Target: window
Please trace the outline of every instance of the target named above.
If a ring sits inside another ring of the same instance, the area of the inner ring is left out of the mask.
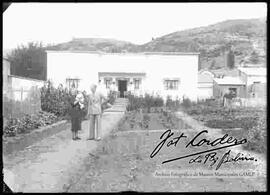
[[[178,90],[179,80],[165,80],[164,82],[165,86],[165,90]]]
[[[79,84],[79,80],[81,79],[75,78],[66,78],[66,83],[68,87],[69,90],[73,88],[76,89],[78,89]]]
[[[134,79],[134,89],[139,89],[140,87],[140,80],[138,79]]]

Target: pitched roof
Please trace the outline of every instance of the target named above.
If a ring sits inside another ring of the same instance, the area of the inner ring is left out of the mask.
[[[228,77],[220,78],[214,78],[214,81],[219,85],[245,85],[245,83],[238,77],[232,77],[226,76]]]

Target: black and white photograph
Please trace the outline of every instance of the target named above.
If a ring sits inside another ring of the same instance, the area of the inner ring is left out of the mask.
[[[3,3],[2,50],[2,160],[3,192],[71,193],[112,192],[267,192],[267,54],[267,4],[262,2],[234,2],[124,3],[82,3],[78,2],[54,3],[29,2],[19,3]]]

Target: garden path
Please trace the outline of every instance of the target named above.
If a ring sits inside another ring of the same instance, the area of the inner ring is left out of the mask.
[[[80,133],[81,140],[73,141],[71,138],[71,132],[69,128],[35,143],[27,147],[23,150],[7,155],[3,155],[3,164],[4,180],[13,192],[65,192],[69,189],[69,185],[78,180],[78,178],[84,171],[82,167],[83,161],[97,146],[99,142],[92,140],[87,140],[88,137],[89,121],[84,121],[82,124],[82,130]],[[101,137],[106,136],[113,128],[123,116],[127,102],[123,100],[117,100],[117,104],[111,108],[112,112],[108,111],[103,114],[102,121],[102,130]]]

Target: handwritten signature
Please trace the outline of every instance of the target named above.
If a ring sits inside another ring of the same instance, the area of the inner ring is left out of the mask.
[[[203,130],[196,135],[186,144],[185,148],[192,147],[200,147],[204,145],[214,147],[210,149],[194,153],[163,161],[162,164],[168,163],[174,161],[186,158],[192,157],[188,163],[202,163],[211,162],[210,167],[217,163],[216,171],[221,167],[221,165],[229,162],[244,161],[258,161],[253,157],[247,157],[242,155],[244,154],[239,153],[234,157],[231,156],[231,150],[227,151],[221,158],[217,156],[217,154],[215,151],[247,143],[246,139],[237,140],[237,139],[226,134],[222,137],[212,140],[207,139],[199,137],[203,135],[208,133],[208,130]],[[172,146],[176,147],[180,139],[187,138],[187,137],[183,132],[179,136],[173,137],[174,133],[169,129],[164,132],[160,137],[161,141],[159,143],[154,149],[150,155],[151,159],[152,158],[157,155],[166,143],[167,148]]]

